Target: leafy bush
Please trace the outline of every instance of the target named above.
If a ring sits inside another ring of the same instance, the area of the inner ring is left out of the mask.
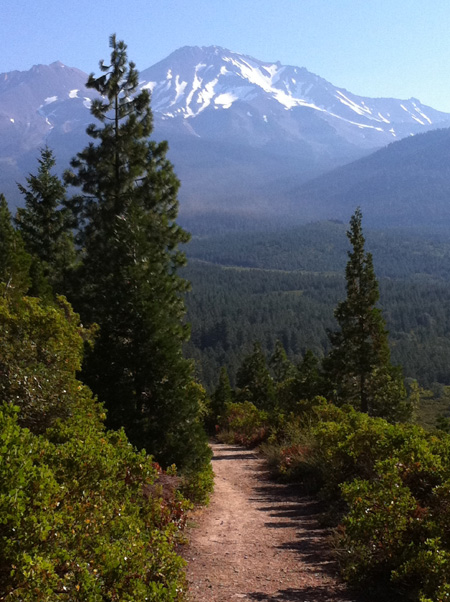
[[[0,599],[34,602],[38,600],[93,602],[105,600],[171,602],[183,600],[185,596],[184,561],[175,553],[175,546],[181,539],[188,505],[177,490],[178,478],[171,474],[167,475],[143,452],[139,453],[131,446],[123,432],[107,432],[104,427],[104,411],[91,395],[91,391],[74,377],[81,360],[83,330],[69,305],[61,299],[58,306],[47,306],[34,299],[12,300],[5,296],[0,301],[0,392],[3,402],[0,408]]]
[[[101,431],[95,409],[89,415],[82,410],[70,421],[62,422],[54,427],[49,440],[19,426],[10,406],[4,406],[0,416],[2,459],[0,471],[0,569],[2,574],[0,596],[13,600],[34,601],[40,599],[94,601],[105,599],[115,600],[181,600],[184,586],[183,561],[175,554],[173,546],[183,525],[185,502],[175,497],[166,501],[161,495],[145,496],[145,488],[158,482],[159,473],[149,457],[135,452],[123,434]]]
[[[180,490],[184,497],[194,504],[202,504],[207,505],[210,500],[210,496],[214,487],[214,474],[211,462],[209,462],[202,466],[201,469],[193,471],[183,476],[182,482],[180,486]]]
[[[448,592],[450,569],[450,464],[449,460],[450,438],[446,435],[437,437],[413,425],[390,425],[382,420],[363,417],[357,419],[359,426],[355,424],[354,417],[350,421],[355,430],[332,440],[323,437],[322,444],[332,447],[328,454],[332,460],[330,464],[336,470],[335,485],[341,479],[340,486],[344,500],[348,506],[348,512],[344,519],[339,540],[341,566],[345,577],[353,583],[374,587],[390,583],[399,591],[415,600],[425,596],[441,601],[441,592]],[[318,429],[321,434],[332,429],[323,425]]]
[[[353,583],[373,584],[382,581],[389,582],[391,573],[406,556],[411,553],[411,548],[418,543],[412,536],[415,529],[415,519],[418,514],[417,504],[409,489],[405,486],[391,462],[390,467],[384,467],[379,479],[372,481],[357,479],[342,486],[343,494],[351,509],[349,515],[345,518],[340,543],[342,549],[341,560],[344,576]]]
[[[450,437],[442,432],[436,436],[413,424],[391,424],[380,418],[373,418],[346,406],[340,408],[316,398],[316,405],[297,405],[298,412],[280,421],[262,448],[279,475],[286,479],[300,481],[311,489],[317,486],[328,507],[328,518],[342,523],[337,530],[337,554],[344,577],[354,585],[378,591],[380,597],[386,597],[386,589],[394,588],[402,598],[424,602],[443,602],[449,600],[450,590]]]
[[[268,436],[270,431],[269,426],[269,416],[267,412],[263,410],[259,410],[254,404],[248,401],[240,403],[227,403],[225,412],[220,422],[220,428],[219,439],[226,442],[235,443],[249,447],[253,447],[265,440]]]
[[[280,416],[273,420],[273,430],[268,440],[261,445],[261,450],[267,460],[272,472],[277,479],[290,482],[301,482],[305,490],[316,493],[322,484],[321,480],[320,461],[315,438],[312,432],[310,423],[307,417],[291,414],[287,416]]]
[[[79,384],[74,375],[81,367],[83,339],[89,339],[90,333],[80,327],[78,317],[64,298],[60,297],[56,306],[45,305],[38,298],[24,297],[15,300],[5,295],[0,298],[0,399],[20,406],[19,421],[22,426],[27,426],[34,432],[43,433],[57,417],[70,417],[71,406]]]

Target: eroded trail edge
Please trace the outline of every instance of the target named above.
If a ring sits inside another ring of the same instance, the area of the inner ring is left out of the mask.
[[[331,557],[326,530],[319,527],[317,520],[318,507],[315,501],[301,494],[291,486],[270,482],[264,461],[253,452],[231,445],[213,444],[213,467],[215,474],[215,491],[209,507],[199,511],[193,518],[195,526],[190,533],[191,542],[186,554],[192,602],[230,602],[234,600],[321,602],[354,602],[337,576],[337,568]]]

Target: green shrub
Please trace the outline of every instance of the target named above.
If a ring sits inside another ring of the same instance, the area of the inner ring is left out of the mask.
[[[240,403],[227,403],[224,415],[221,419],[220,424],[221,431],[219,435],[220,439],[226,442],[235,443],[248,447],[254,447],[269,437],[269,416],[267,412],[263,410],[259,410],[254,404],[248,401]]]
[[[397,570],[393,572],[393,580],[410,584],[416,584],[416,592],[419,597],[421,602],[447,602],[450,598],[450,579],[449,575],[450,563],[450,550],[443,543],[440,537],[427,539],[420,548],[415,551],[415,554]]]
[[[2,574],[0,596],[22,601],[61,600],[99,601],[105,599],[170,601],[181,600],[184,587],[183,562],[173,550],[184,521],[184,502],[177,499],[165,499],[156,491],[146,496],[146,487],[153,487],[158,480],[159,473],[149,457],[135,452],[122,432],[110,433],[99,431],[94,409],[90,416],[82,410],[74,419],[55,426],[49,440],[19,426],[10,406],[4,406],[0,416],[2,462],[0,469],[0,569]]]
[[[42,600],[92,602],[103,600],[173,602],[185,599],[184,561],[174,551],[181,538],[188,506],[177,490],[179,480],[174,476],[163,472],[144,452],[138,453],[129,443],[123,431],[107,432],[103,423],[105,416],[102,406],[96,402],[89,389],[75,378],[80,365],[84,332],[70,306],[62,299],[57,306],[46,306],[37,299],[14,299],[3,296],[0,300],[0,425],[0,599],[34,602]]]
[[[416,543],[411,537],[414,529],[414,521],[417,504],[408,488],[404,486],[395,468],[391,466],[374,482],[358,479],[342,485],[343,496],[351,509],[344,522],[340,543],[342,549],[341,562],[344,576],[353,583],[375,583],[380,580],[389,582],[392,571],[402,563],[408,553],[408,549]]]
[[[346,406],[340,408],[316,398],[315,405],[297,404],[297,413],[271,423],[278,425],[262,448],[277,473],[286,479],[299,481],[311,488],[320,488],[320,496],[327,501],[328,521],[343,521],[337,531],[337,554],[344,577],[354,585],[377,591],[380,597],[386,597],[388,588],[404,599],[439,602],[450,599],[450,436],[443,434],[431,434],[420,427],[409,424],[392,424],[380,418],[374,418]]]
[[[343,497],[348,505],[348,513],[343,522],[340,543],[343,552],[340,556],[343,572],[347,579],[355,583],[372,585],[389,582],[401,592],[406,592],[416,601],[422,596],[440,599],[438,592],[446,592],[449,584],[450,566],[450,494],[449,436],[444,435],[440,438],[411,425],[384,426],[380,423],[375,426],[385,432],[378,445],[373,440],[372,465],[365,478],[349,479],[341,485]],[[347,443],[341,446],[347,452],[352,449],[359,465],[367,455],[363,453],[358,455],[352,445],[362,434],[356,433],[347,438]]]
[[[26,297],[13,299],[7,296],[0,297],[0,400],[20,406],[19,421],[22,426],[27,426],[34,432],[43,433],[58,417],[69,417],[71,413],[71,406],[77,387],[81,384],[75,379],[75,374],[81,367],[83,340],[89,338],[90,333],[80,327],[79,319],[65,299],[60,297],[56,306],[45,305],[37,298]]]
[[[183,479],[180,488],[180,490],[185,497],[191,502],[195,504],[201,504],[205,505],[209,504],[211,494],[214,487],[214,474],[211,462],[209,462],[203,466],[201,470],[197,470],[187,474],[188,475],[183,475]]]
[[[321,478],[320,455],[317,449],[316,440],[311,430],[311,425],[308,420],[303,417],[292,414],[285,417],[281,415],[276,422],[276,428],[265,443],[261,444],[261,450],[267,460],[272,471],[277,478],[289,482],[301,482],[305,489],[310,492],[316,492],[322,485]]]

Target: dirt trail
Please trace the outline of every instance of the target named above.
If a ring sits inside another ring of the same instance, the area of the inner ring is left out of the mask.
[[[325,531],[318,526],[316,518],[318,510],[317,504],[291,487],[270,482],[262,460],[254,453],[235,446],[213,444],[213,467],[216,475],[215,490],[210,506],[198,512],[193,518],[196,527],[191,530],[191,543],[185,556],[188,561],[188,578],[193,602],[231,602],[239,600],[270,602],[354,602],[336,576],[336,567],[331,559]]]

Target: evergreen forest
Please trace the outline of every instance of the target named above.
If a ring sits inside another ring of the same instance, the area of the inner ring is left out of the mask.
[[[325,522],[335,530],[337,556],[343,576],[352,586],[419,602],[442,602],[450,597],[450,236],[445,232],[419,230],[365,231],[362,211],[356,206],[348,224],[323,222],[289,229],[208,233],[204,222],[192,237],[178,218],[179,181],[167,156],[168,142],[154,142],[150,92],[139,88],[139,75],[124,42],[110,36],[110,60],[100,62],[98,75],[91,74],[86,85],[99,93],[91,106],[90,143],[73,158],[62,179],[55,175],[56,160],[51,148],[42,148],[34,172],[19,188],[24,204],[13,217],[3,194],[0,204],[0,601],[186,601],[188,597],[182,550],[188,513],[197,504],[207,504],[214,485],[208,436],[216,435],[220,441],[260,448],[276,478],[297,483],[326,503]]]
[[[193,288],[187,297],[188,317],[193,332],[186,350],[195,358],[204,384],[210,391],[216,386],[221,365],[226,366],[233,384],[236,372],[244,356],[250,352],[255,341],[260,342],[267,357],[273,352],[277,340],[281,341],[289,357],[294,363],[300,361],[308,349],[322,359],[331,348],[327,331],[336,327],[333,310],[345,294],[345,267],[347,258],[348,242],[345,235],[346,225],[334,222],[320,222],[285,230],[239,233],[212,236],[198,235],[186,246],[189,263],[186,271]],[[375,272],[379,280],[380,302],[387,325],[393,362],[402,366],[406,378],[417,380],[424,389],[431,389],[437,399],[444,395],[446,386],[450,385],[450,349],[448,300],[450,292],[450,237],[446,231],[417,229],[370,230],[366,232],[367,247],[372,252]]]

